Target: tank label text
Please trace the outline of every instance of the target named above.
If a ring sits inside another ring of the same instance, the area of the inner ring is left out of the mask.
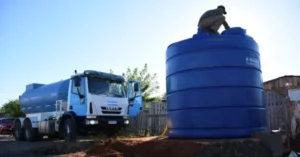
[[[246,64],[251,65],[255,65],[259,66],[259,60],[256,58],[250,57],[246,57]]]

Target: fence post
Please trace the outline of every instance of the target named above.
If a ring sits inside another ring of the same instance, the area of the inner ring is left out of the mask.
[[[144,136],[147,136],[149,133],[151,136],[156,135],[160,135],[163,130],[164,130],[166,123],[167,118],[166,115],[166,103],[160,102],[155,102],[157,103],[151,102],[153,103],[147,103],[148,108],[144,107],[143,110],[135,117],[130,117],[130,124],[127,130],[132,132],[139,133],[144,132]]]

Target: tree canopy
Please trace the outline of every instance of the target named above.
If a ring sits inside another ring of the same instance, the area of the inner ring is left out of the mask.
[[[19,100],[17,99],[13,99],[15,100],[9,100],[7,103],[3,104],[2,108],[0,109],[0,113],[3,113],[11,117],[20,117],[25,116],[25,115],[21,109],[20,105],[19,104]]]
[[[135,68],[133,69],[127,68],[127,71],[121,75],[125,78],[126,82],[130,80],[136,80],[141,82],[142,92],[143,101],[147,102],[156,101],[160,98],[155,97],[151,96],[156,93],[160,87],[159,88],[159,84],[157,80],[157,75],[156,73],[152,74],[148,71],[148,66],[146,63],[142,69]],[[114,70],[110,69],[110,72],[113,73],[113,71]]]

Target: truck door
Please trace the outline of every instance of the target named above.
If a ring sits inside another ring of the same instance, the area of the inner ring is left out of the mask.
[[[80,82],[80,86],[78,87],[75,86],[75,82],[73,78],[72,80],[72,84],[70,96],[70,106],[69,110],[75,112],[77,116],[85,116],[87,112],[86,89],[86,78],[84,77],[82,77]]]
[[[142,98],[141,83],[138,81],[128,81],[127,88],[127,92],[129,104],[129,116],[137,116],[140,111],[142,110],[143,105]],[[139,90],[135,91],[134,90],[135,83],[138,87],[138,89]]]

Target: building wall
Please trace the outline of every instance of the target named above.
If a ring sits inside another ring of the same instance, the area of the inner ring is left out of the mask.
[[[288,96],[288,89],[291,89],[300,88],[300,76],[296,76],[290,75],[288,76],[284,76],[271,80],[264,82],[264,90],[267,91],[274,91],[282,95]]]

